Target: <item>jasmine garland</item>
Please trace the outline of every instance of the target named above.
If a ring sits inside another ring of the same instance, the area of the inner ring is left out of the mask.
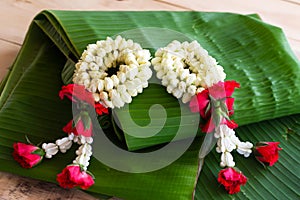
[[[157,78],[161,79],[163,84],[167,89],[168,93],[172,93],[177,99],[182,98],[182,102],[185,103],[189,102],[193,96],[205,89],[220,81],[224,81],[226,74],[225,74],[222,66],[218,65],[217,61],[212,57],[208,53],[197,41],[192,41],[191,43],[185,42],[181,43],[175,39],[165,47],[161,48],[156,51],[155,56],[151,61],[156,73]]]
[[[76,84],[83,85],[86,89],[92,93],[96,102],[100,102],[107,107],[112,108],[116,107],[118,108],[123,107],[125,103],[130,103],[133,97],[137,96],[138,93],[142,93],[143,89],[144,88],[148,87],[148,80],[152,77],[152,72],[150,68],[151,63],[149,61],[151,57],[149,50],[142,49],[138,43],[135,43],[131,40],[126,40],[120,36],[117,36],[115,40],[109,37],[105,40],[97,41],[97,43],[88,45],[86,50],[83,53],[80,60],[75,66],[75,72],[73,78],[73,82]]]

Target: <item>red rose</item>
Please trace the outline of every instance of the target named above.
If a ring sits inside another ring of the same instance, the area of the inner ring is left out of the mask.
[[[24,168],[31,168],[38,164],[42,159],[44,154],[43,150],[36,146],[30,144],[26,144],[18,142],[13,144],[14,151],[13,154],[14,159]]]
[[[228,81],[222,82],[221,81],[216,84],[215,84],[209,88],[208,87],[209,93],[213,98],[218,99],[222,99],[227,97],[231,97],[233,93],[235,88],[239,88],[240,86],[240,84],[233,80],[232,81]]]
[[[94,184],[94,181],[92,176],[85,171],[81,170],[80,166],[76,165],[70,165],[66,167],[65,167],[61,173],[57,175],[57,180],[60,186],[64,188],[68,188],[69,189],[78,186],[82,188],[83,189],[87,189]]]
[[[72,101],[75,102],[82,101],[87,103],[91,105],[95,108],[96,112],[98,115],[102,115],[103,113],[108,114],[108,109],[106,108],[101,104],[97,102],[96,104],[95,102],[92,93],[86,90],[84,86],[75,84],[69,84],[65,86],[62,86],[62,88],[59,93],[59,96],[62,100],[65,96],[66,97]]]
[[[95,110],[98,115],[102,115],[103,113],[108,114],[109,113],[107,108],[105,107],[101,104],[97,102],[97,103],[94,104],[94,106]]]
[[[216,126],[220,124],[224,124],[228,125],[231,129],[237,128],[237,124],[233,120],[229,120],[229,117],[234,113],[233,108],[234,100],[231,96],[235,88],[241,86],[235,81],[228,81],[224,82],[219,82],[211,87],[206,89],[199,93],[191,99],[190,104],[190,108],[191,112],[199,112],[202,119],[205,121],[203,125],[201,125],[202,131],[208,133],[213,132]]]
[[[227,125],[230,129],[234,129],[238,127],[238,126],[237,122],[236,124],[234,120],[229,120],[224,118],[221,124],[223,124]]]
[[[271,166],[275,164],[278,160],[279,156],[279,150],[283,150],[277,146],[281,143],[279,142],[259,142],[261,143],[257,143],[255,147],[254,152],[256,159],[265,164]]]
[[[233,92],[234,92],[235,88],[240,88],[240,84],[237,82],[233,80],[229,81],[225,81],[224,84],[226,93],[226,97],[228,97],[232,96]]]
[[[86,137],[91,137],[92,135],[92,125],[91,121],[85,126],[83,121],[80,118],[74,127],[74,120],[69,121],[67,125],[64,128],[63,126],[63,131],[68,134],[73,133],[75,135],[82,135]]]
[[[78,135],[77,131],[75,126],[73,126],[73,120],[71,120],[67,123],[68,124],[64,126],[62,130],[66,133],[69,134],[73,133],[74,135]]]
[[[62,88],[59,93],[59,96],[62,100],[65,96],[68,98],[72,101],[74,102],[78,102],[78,100],[83,101],[91,105],[95,104],[94,103],[94,99],[92,93],[86,90],[84,86],[75,84],[69,84],[65,86],[62,86]]]
[[[234,194],[239,192],[240,190],[240,185],[242,185],[246,184],[247,180],[247,178],[241,173],[243,172],[238,172],[233,168],[227,168],[220,171],[218,177],[218,182],[223,185],[228,192],[230,194]]]
[[[213,121],[212,117],[207,120],[206,121],[204,124],[200,124],[200,125],[202,132],[206,133],[210,133],[214,131],[215,127],[215,125]]]
[[[228,115],[231,116],[234,114],[233,106],[234,102],[234,98],[230,97],[227,97],[226,99],[226,103],[228,111]]]
[[[199,112],[201,117],[205,119],[209,113],[206,113],[206,110],[210,102],[208,89],[205,89],[192,98],[189,105],[191,112],[195,112],[193,113]]]

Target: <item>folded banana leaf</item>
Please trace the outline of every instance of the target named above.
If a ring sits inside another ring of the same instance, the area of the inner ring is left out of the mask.
[[[224,68],[228,79],[233,79],[241,83],[241,88],[235,92],[235,120],[240,125],[246,125],[239,128],[237,132],[244,139],[255,140],[277,138],[284,148],[280,164],[269,170],[250,171],[259,168],[253,159],[241,159],[237,161],[243,166],[238,166],[250,174],[251,178],[237,198],[242,199],[257,199],[256,195],[265,200],[270,195],[278,195],[284,197],[294,197],[300,194],[296,190],[300,171],[295,167],[299,162],[298,148],[299,136],[299,115],[289,116],[300,112],[300,64],[292,52],[282,32],[279,28],[261,22],[257,17],[225,13],[179,12],[118,12],[42,11],[32,22],[21,50],[9,74],[1,84],[0,111],[0,148],[1,170],[54,182],[57,173],[74,159],[74,149],[66,154],[60,154],[53,159],[45,161],[34,169],[24,170],[11,157],[13,141],[25,141],[26,134],[33,143],[48,142],[63,136],[61,129],[72,117],[70,101],[60,101],[57,94],[62,84],[70,83],[74,65],[87,45],[110,36],[121,35],[138,42],[153,53],[158,48],[166,45],[174,39],[183,40],[198,40]],[[126,199],[192,199],[195,187],[197,199],[230,198],[221,188],[217,189],[216,175],[218,169],[218,155],[214,154],[209,155],[196,187],[198,164],[198,153],[201,143],[201,138],[195,140],[188,150],[177,160],[165,168],[152,172],[135,174],[122,172],[109,168],[94,158],[89,169],[96,176],[96,183],[88,191],[94,194],[102,194],[120,197]],[[171,141],[181,127],[186,134],[181,139],[190,137],[189,133],[193,124],[187,119],[192,119],[193,115],[189,113],[186,121],[180,121],[179,103],[161,87],[151,83],[144,93],[135,98],[129,108],[121,109],[115,112],[121,125],[129,130],[149,124],[148,110],[153,103],[163,105],[167,114],[165,127],[156,135],[146,138],[134,137],[128,132],[124,132],[126,147],[131,151]],[[135,124],[128,122],[128,111]],[[263,120],[270,120],[279,117],[284,118],[258,123]],[[289,178],[281,170],[294,176]],[[285,186],[278,189],[276,183],[281,184]],[[144,151],[157,150],[156,146]],[[189,109],[183,105],[184,113]],[[113,130],[108,130],[109,134],[115,134]],[[264,187],[254,187],[259,183]],[[276,189],[276,194],[268,192]]]

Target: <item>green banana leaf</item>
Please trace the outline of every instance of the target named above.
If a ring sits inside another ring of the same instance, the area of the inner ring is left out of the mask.
[[[293,128],[294,124],[298,124],[297,115],[291,117],[287,115],[300,113],[300,83],[299,62],[291,51],[283,34],[279,28],[264,23],[255,17],[226,13],[176,12],[95,12],[53,11],[44,11],[35,18],[28,32],[26,39],[10,73],[1,84],[0,113],[0,148],[1,170],[54,182],[57,173],[74,159],[74,148],[68,153],[46,161],[33,169],[27,170],[20,168],[13,160],[11,156],[13,141],[25,141],[26,134],[33,143],[48,142],[63,136],[61,129],[72,117],[70,101],[59,101],[57,94],[62,84],[70,82],[74,64],[87,44],[118,34],[133,36],[128,30],[137,29],[137,37],[133,39],[150,49],[152,53],[158,48],[177,38],[169,38],[164,34],[151,32],[153,37],[158,38],[154,44],[148,34],[144,32],[144,27],[157,28],[184,33],[182,39],[198,40],[219,62],[224,67],[228,79],[234,79],[241,83],[241,89],[236,90],[235,119],[240,125],[246,125],[239,128],[237,133],[244,139],[248,139],[254,142],[259,139],[280,140],[284,149],[281,161],[271,170],[249,171],[260,167],[251,159],[241,159],[236,156],[238,165],[250,179],[248,184],[244,186],[241,193],[233,198],[266,199],[271,195],[268,191],[276,190],[276,196],[296,197],[300,194],[296,191],[299,174],[296,167],[299,163],[297,154],[299,138],[299,128]],[[94,194],[104,194],[129,199],[192,199],[197,178],[198,162],[198,151],[201,145],[200,139],[196,139],[190,147],[180,158],[170,165],[158,171],[136,174],[122,172],[109,168],[94,158],[89,169],[96,177],[96,184],[88,190]],[[163,98],[159,98],[156,104],[163,104],[171,101],[165,107],[170,125],[153,137],[144,139],[133,137],[128,132],[124,134],[127,147],[132,150],[170,141],[174,136],[178,128],[187,126],[188,131],[189,124],[185,122],[175,129],[171,129],[172,125],[177,123],[176,116],[169,115],[179,105],[172,96],[166,94],[165,89],[154,84],[133,100],[129,110],[135,122],[141,126],[148,124],[150,119],[144,114],[148,112],[150,104],[141,107],[141,103],[158,94],[162,94]],[[216,175],[219,170],[219,156],[212,152],[208,157],[201,173],[196,190],[196,198],[205,199],[209,197],[232,198],[221,189],[217,189]],[[129,123],[122,109],[116,112],[122,127]],[[277,120],[255,123],[263,120],[267,120],[283,116],[287,116]],[[284,170],[293,176],[289,179],[280,170]],[[283,182],[284,186],[277,190],[277,184]],[[260,182],[264,187],[255,187]],[[247,169],[248,164],[253,167]],[[112,130],[107,131],[113,135]]]
[[[253,199],[261,200],[268,199],[299,199],[300,193],[299,189],[300,171],[299,165],[300,163],[300,157],[299,153],[300,149],[299,145],[300,141],[300,115],[298,114],[244,126],[237,129],[236,133],[241,139],[251,141],[279,141],[281,148],[279,162],[271,167],[265,168],[253,157],[255,156],[246,159],[239,155],[235,154],[234,156],[237,168],[238,168],[247,176],[248,180],[247,184],[245,186],[241,186],[241,192],[235,195],[230,196],[226,192],[217,182],[217,173],[219,169],[218,163],[220,155],[214,152],[211,153],[206,157],[204,166],[199,178],[197,186],[195,199],[238,199],[236,200]]]

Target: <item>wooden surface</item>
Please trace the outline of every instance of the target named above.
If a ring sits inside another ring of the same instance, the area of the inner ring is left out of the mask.
[[[48,1],[28,0],[1,0],[0,7],[0,80],[4,77],[15,58],[21,46],[29,25],[34,16],[43,9],[87,10],[175,10],[179,11],[186,10],[231,12],[246,14],[256,13],[260,15],[264,21],[282,28],[286,35],[291,46],[298,58],[300,58],[300,0],[211,0],[207,1],[201,0],[196,1],[192,0],[188,0],[184,1],[180,0],[52,0]],[[81,191],[76,189],[68,190],[62,189],[55,184],[47,183],[2,172],[0,172],[0,200],[25,200],[29,199],[34,200],[39,199],[52,200],[57,199],[80,200],[93,200],[94,198]]]

